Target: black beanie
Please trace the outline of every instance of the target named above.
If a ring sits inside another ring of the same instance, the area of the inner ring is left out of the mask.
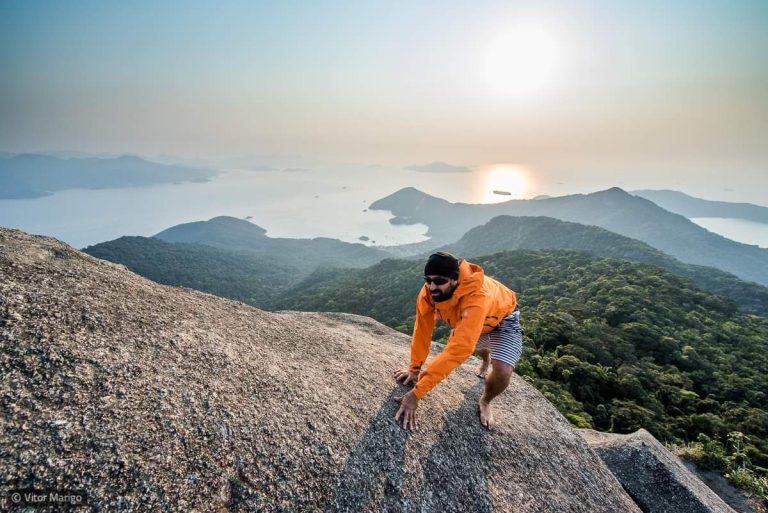
[[[442,252],[438,252],[429,256],[425,266],[424,275],[437,275],[458,279],[459,275],[459,261],[457,258],[450,254]]]

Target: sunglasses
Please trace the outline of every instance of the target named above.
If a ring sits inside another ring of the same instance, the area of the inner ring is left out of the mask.
[[[426,276],[424,278],[425,283],[429,285],[434,283],[436,285],[440,286],[445,284],[449,282],[450,278],[438,276],[438,277],[433,278]]]

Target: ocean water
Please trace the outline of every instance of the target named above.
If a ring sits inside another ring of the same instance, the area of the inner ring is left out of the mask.
[[[266,229],[268,236],[298,238],[330,237],[349,242],[363,242],[358,239],[363,236],[371,239],[365,244],[392,245],[423,241],[427,230],[426,225],[396,226],[387,222],[392,216],[390,212],[366,210],[369,204],[413,183],[412,176],[388,176],[378,169],[364,169],[362,173],[351,170],[328,172],[294,170],[290,172],[230,170],[205,183],[187,183],[145,187],[97,190],[76,189],[61,191],[43,198],[0,201],[0,226],[18,228],[30,233],[53,236],[75,247],[80,248],[126,235],[150,236],[177,224],[204,220],[223,215],[244,218]]]
[[[148,187],[96,190],[65,190],[43,198],[19,200],[0,200],[0,226],[18,228],[30,233],[52,236],[78,248],[128,235],[150,236],[177,224],[204,220],[223,215],[246,219],[266,229],[269,237],[307,238],[326,237],[372,245],[393,245],[424,241],[427,227],[421,224],[406,226],[390,224],[391,212],[367,210],[371,203],[404,187],[412,186],[434,196],[455,202],[481,203],[488,201],[488,191],[496,186],[482,181],[482,173],[432,173],[408,171],[400,168],[359,164],[324,164],[300,162],[286,170],[256,171],[239,169],[226,170],[209,182],[173,184]],[[768,225],[735,219],[698,218],[692,220],[709,230],[741,242],[768,247]],[[501,201],[509,198],[500,196],[491,199]],[[363,242],[358,239],[364,236],[370,240]]]
[[[761,223],[742,219],[724,218],[691,218],[691,221],[713,232],[735,241],[747,244],[756,245],[762,248],[768,248],[768,224]]]

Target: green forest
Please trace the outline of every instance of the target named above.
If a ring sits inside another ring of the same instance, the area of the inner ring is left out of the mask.
[[[113,241],[88,247],[82,250],[92,256],[125,265],[129,270],[162,284],[187,287],[240,301],[265,309],[279,298],[288,286],[296,284],[303,276],[298,274],[294,267],[245,251],[231,251],[200,244],[169,243],[155,238],[125,236]]]

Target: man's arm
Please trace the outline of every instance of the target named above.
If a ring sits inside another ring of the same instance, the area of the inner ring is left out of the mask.
[[[433,331],[436,320],[436,313],[433,305],[427,298],[427,289],[423,286],[417,299],[416,315],[411,346],[411,359],[407,370],[396,370],[394,374],[396,380],[402,380],[404,385],[410,382],[417,383],[421,369],[429,353]],[[416,411],[419,399],[414,394],[413,390],[393,399],[401,404],[395,416],[395,421],[399,422],[402,416],[403,428],[414,430],[417,426],[417,420]]]
[[[416,386],[412,391],[415,396],[420,399],[446,377],[454,369],[465,361],[473,353],[477,340],[481,334],[485,318],[485,311],[480,304],[475,304],[464,308],[461,318],[455,330],[449,338],[445,348],[441,353],[432,359],[429,366],[420,376]]]
[[[426,287],[422,287],[417,300],[416,316],[414,326],[411,347],[411,356],[408,368],[409,372],[418,374],[421,370],[429,354],[433,331],[436,321],[436,315],[435,310],[427,298],[428,293]]]

